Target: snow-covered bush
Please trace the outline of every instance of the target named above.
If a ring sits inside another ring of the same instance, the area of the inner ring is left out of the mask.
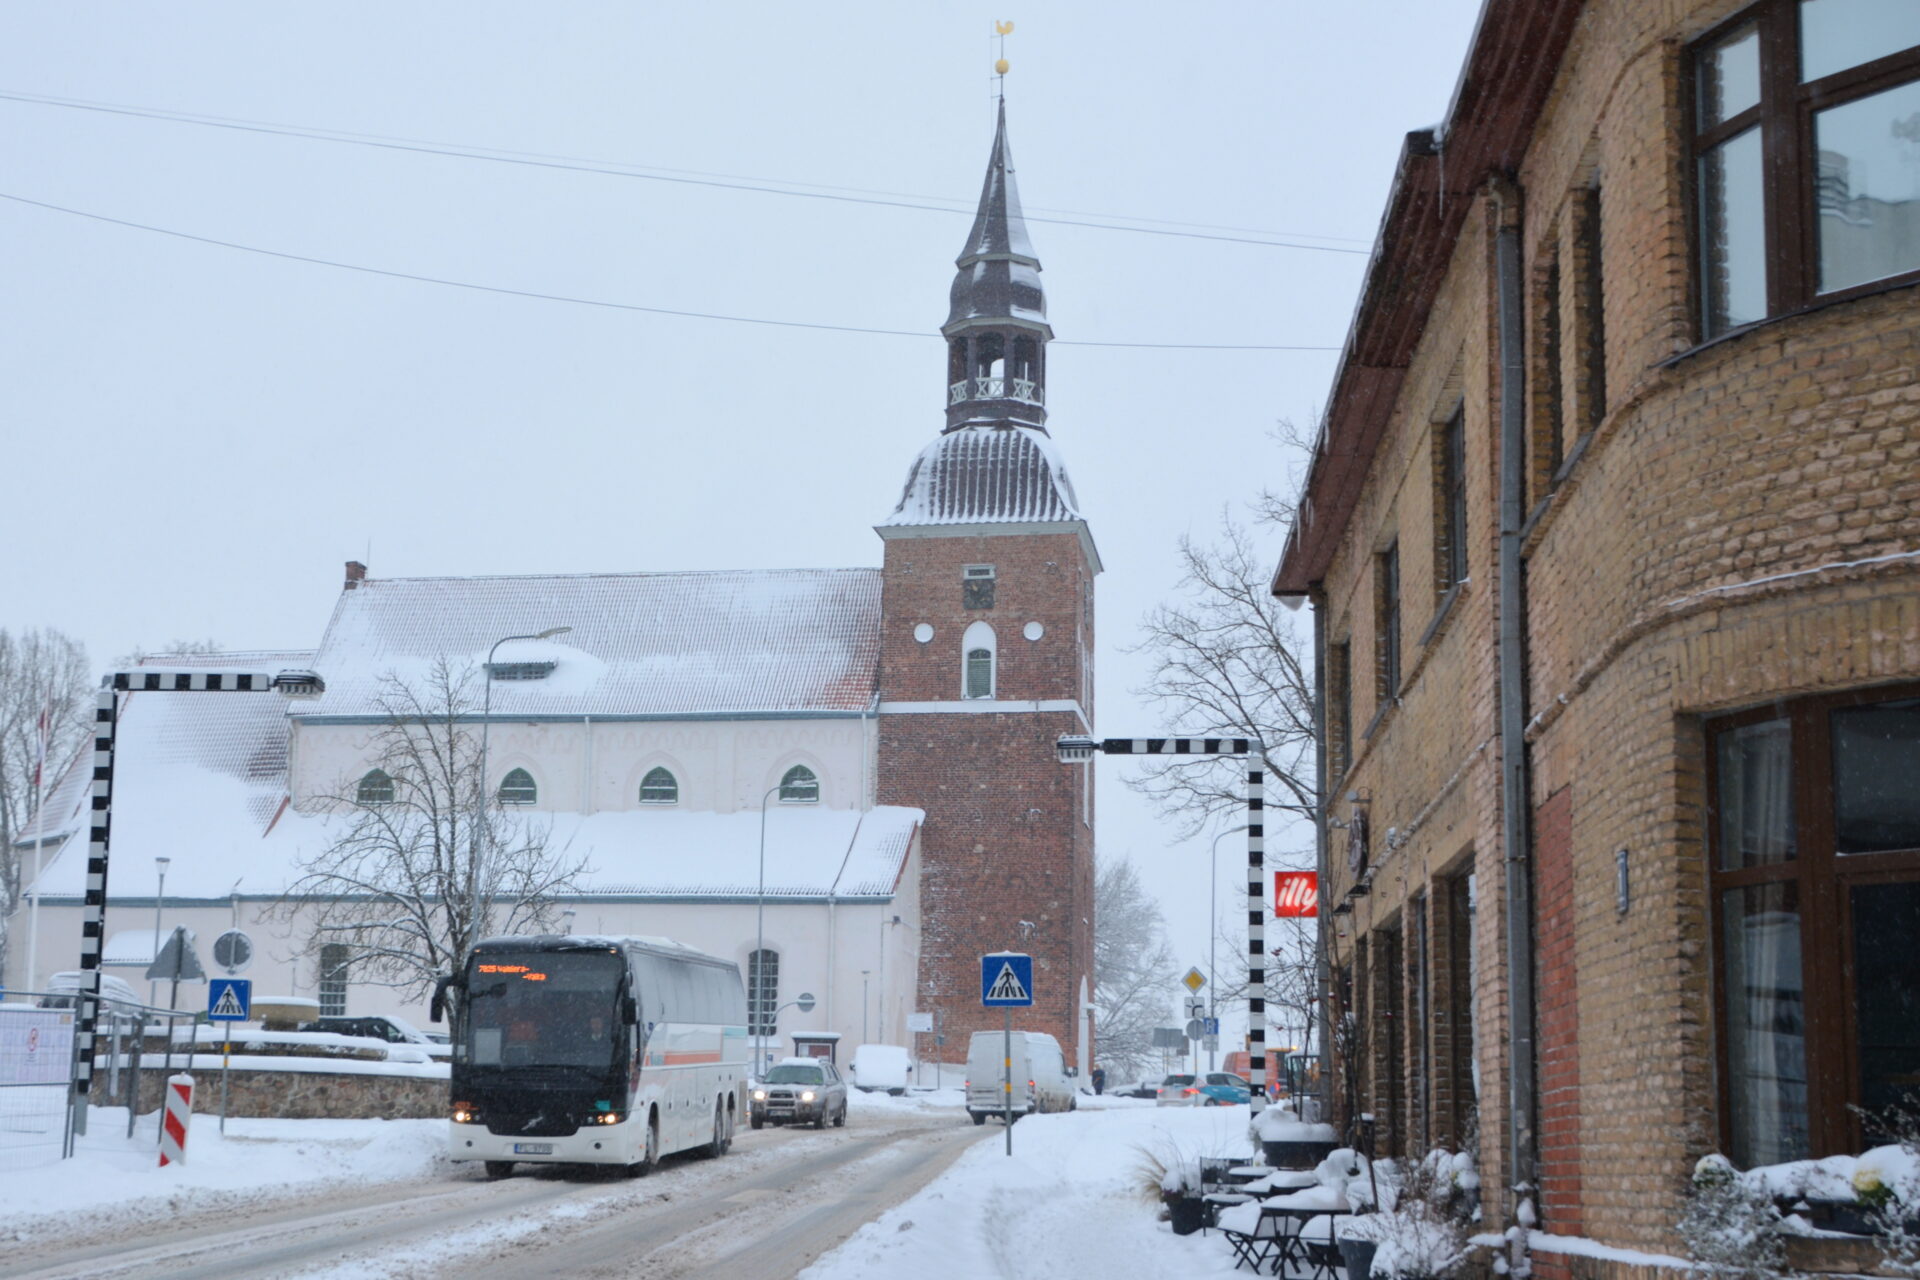
[[[1888,1269],[1905,1276],[1920,1276],[1920,1100],[1910,1093],[1904,1102],[1893,1105],[1879,1119],[1879,1125],[1897,1139],[1895,1143],[1868,1151],[1857,1160],[1852,1181],[1857,1200],[1871,1209],[1870,1220],[1876,1229],[1882,1258]]]
[[[1477,1203],[1477,1180],[1469,1157],[1435,1149],[1419,1162],[1401,1170],[1387,1160],[1375,1163],[1367,1187],[1379,1186],[1379,1211],[1354,1215],[1340,1230],[1348,1238],[1373,1241],[1378,1246],[1372,1261],[1372,1274],[1404,1280],[1446,1277],[1458,1271],[1467,1258],[1469,1226]],[[1362,1190],[1357,1181],[1350,1188],[1350,1196]]]
[[[1785,1245],[1780,1212],[1762,1183],[1742,1176],[1723,1155],[1711,1154],[1698,1161],[1691,1179],[1685,1211],[1676,1226],[1698,1268],[1732,1280],[1764,1280],[1784,1274]]]

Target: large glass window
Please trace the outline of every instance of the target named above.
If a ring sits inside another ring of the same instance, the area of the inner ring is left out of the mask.
[[[1764,0],[1694,49],[1694,80],[1699,283],[1703,336],[1708,337],[1805,305],[1819,297],[1910,276],[1920,280],[1920,6],[1909,0]]]
[[[346,1015],[347,978],[351,952],[348,946],[341,944],[325,944],[320,949],[319,969],[320,973],[318,991],[320,1017],[337,1017]]]
[[[749,960],[748,997],[748,1025],[750,1034],[763,1037],[775,1035],[778,998],[779,956],[776,951],[767,949],[751,952]]]
[[[644,776],[641,783],[639,797],[641,803],[670,805],[678,802],[678,783],[672,772],[663,767],[654,767]]]
[[[1920,919],[1920,724],[1920,689],[1906,687],[1816,697],[1727,718],[1710,725],[1710,797],[1723,1143],[1735,1162],[1748,1165],[1856,1151],[1876,1132],[1875,1113],[1920,1084]]]
[[[812,770],[803,765],[795,765],[784,773],[779,786],[779,800],[784,803],[813,803],[819,800],[819,780]]]
[[[497,792],[498,802],[503,805],[531,805],[536,803],[538,794],[537,785],[529,772],[522,768],[515,768],[504,776]]]

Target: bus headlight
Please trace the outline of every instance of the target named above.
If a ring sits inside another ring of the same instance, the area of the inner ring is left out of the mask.
[[[814,1092],[810,1091],[803,1091],[800,1096],[800,1101],[804,1103],[809,1103],[814,1101],[816,1096]]]
[[[618,1111],[611,1111],[594,1114],[588,1122],[604,1125],[612,1125],[620,1123],[624,1118],[624,1114]]]
[[[452,1103],[450,1117],[452,1122],[463,1124],[475,1124],[480,1122],[480,1115],[477,1107],[473,1103],[456,1101]]]

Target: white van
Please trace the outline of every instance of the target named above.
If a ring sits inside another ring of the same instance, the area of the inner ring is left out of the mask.
[[[885,1092],[893,1096],[905,1095],[909,1084],[910,1054],[904,1046],[880,1044],[862,1044],[856,1048],[849,1067],[848,1078],[855,1087],[866,1092]]]
[[[1014,1120],[1027,1113],[1063,1112],[1077,1110],[1074,1087],[1058,1041],[1051,1034],[1015,1030],[1011,1036],[1012,1080],[1011,1113]],[[966,1104],[975,1125],[984,1124],[989,1115],[1001,1115],[1004,1109],[1003,1074],[1007,1042],[1003,1031],[976,1031],[970,1040],[967,1063]]]

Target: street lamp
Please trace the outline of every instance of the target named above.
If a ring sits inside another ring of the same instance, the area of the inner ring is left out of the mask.
[[[1217,833],[1213,840],[1210,856],[1210,869],[1209,986],[1208,1015],[1210,1020],[1217,1019],[1217,999],[1218,983],[1215,961],[1217,934],[1217,853],[1219,841],[1226,836],[1247,830],[1247,825],[1243,824]],[[1216,1021],[1215,1048],[1209,1049],[1209,1072],[1215,1070],[1217,1047],[1217,1025]]]
[[[863,988],[862,1011],[862,1043],[867,1042],[869,1033],[868,1020],[869,1003],[868,998],[868,982],[870,970],[862,969]]]
[[[777,783],[765,792],[760,803],[760,824],[756,918],[756,947],[749,961],[749,974],[753,982],[750,1011],[753,1016],[757,1074],[764,1074],[764,1029],[769,1019],[760,1015],[763,1011],[765,994],[764,917],[764,900],[767,803],[783,784]]]
[[[536,633],[509,635],[496,640],[490,648],[484,667],[482,735],[478,764],[483,838],[469,869],[468,920],[468,951],[478,939],[474,932],[478,929],[481,859],[491,851],[492,831],[490,822],[484,821],[489,799],[487,762],[489,741],[491,689],[495,654],[500,646],[511,641],[548,639],[572,631],[571,626],[557,626]]]
[[[160,959],[160,908],[167,902],[167,867],[174,859],[162,857],[153,859],[153,865],[160,873],[160,886],[153,894],[153,959]],[[147,1007],[152,1008],[160,1004],[160,980],[156,978],[147,978]]]

